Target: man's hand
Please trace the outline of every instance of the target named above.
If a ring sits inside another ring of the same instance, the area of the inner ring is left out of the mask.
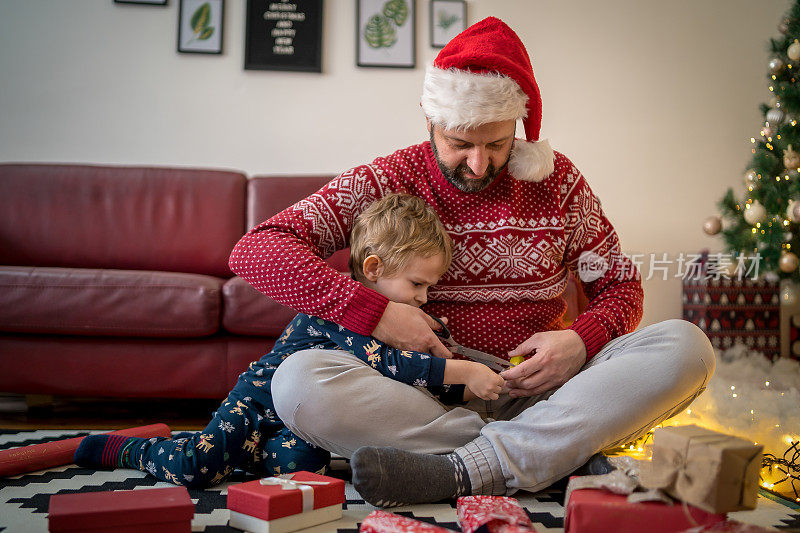
[[[423,311],[410,305],[390,301],[387,306],[378,324],[372,333],[373,337],[398,349],[417,351],[448,359],[452,358],[452,354],[435,334],[434,330],[442,327]]]
[[[501,372],[500,376],[507,380],[510,397],[533,396],[561,386],[574,376],[586,362],[586,348],[580,336],[572,330],[538,332],[508,353],[510,357],[532,354],[532,356],[517,366]]]

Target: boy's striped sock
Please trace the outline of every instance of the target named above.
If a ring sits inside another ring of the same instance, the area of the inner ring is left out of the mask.
[[[132,468],[129,458],[131,445],[140,440],[134,437],[128,437],[120,435],[90,435],[83,439],[74,455],[74,462],[79,466],[100,469]]]

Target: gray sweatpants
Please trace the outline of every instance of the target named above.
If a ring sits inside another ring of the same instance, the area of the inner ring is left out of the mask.
[[[582,368],[576,376],[554,391],[528,398],[511,398],[506,395],[495,401],[473,400],[463,407],[443,406],[426,390],[389,379],[348,353],[329,350],[308,350],[295,353],[280,365],[271,381],[276,413],[293,432],[309,442],[349,458],[361,446],[390,446],[410,451],[437,454],[456,452],[467,466],[473,494],[512,494],[518,490],[539,491],[584,464],[594,453],[623,444],[647,432],[653,426],[685,409],[707,384],[715,369],[714,352],[708,339],[697,326],[682,320],[667,320],[612,340]]]

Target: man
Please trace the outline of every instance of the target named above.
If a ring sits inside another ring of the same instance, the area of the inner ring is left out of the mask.
[[[342,173],[323,189],[251,230],[232,251],[231,268],[263,293],[304,313],[316,315],[399,348],[451,357],[434,332],[435,322],[420,309],[392,302],[328,267],[321,258],[347,245],[352,219],[374,200],[396,190],[419,196],[435,209],[455,244],[452,266],[430,293],[425,312],[448,319],[452,335],[463,345],[506,357],[525,355],[525,362],[502,373],[508,393],[493,401],[472,400],[464,406],[447,409],[423,390],[392,381],[347,354],[326,349],[293,353],[277,370],[272,386],[277,413],[292,431],[312,443],[351,458],[354,485],[368,502],[381,506],[426,502],[467,494],[511,494],[520,489],[538,490],[580,467],[596,452],[629,441],[687,406],[704,387],[714,370],[713,349],[701,331],[686,321],[672,320],[631,333],[641,319],[643,294],[638,271],[621,252],[618,237],[582,175],[567,158],[539,139],[541,100],[528,55],[517,35],[504,22],[490,17],[468,28],[444,47],[425,76],[422,99],[430,140]],[[570,272],[580,272],[589,307],[565,330],[561,320],[565,307],[562,295]],[[517,119],[523,119],[527,140],[513,138]]]

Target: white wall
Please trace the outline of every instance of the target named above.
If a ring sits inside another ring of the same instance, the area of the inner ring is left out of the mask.
[[[428,0],[417,0],[417,69],[377,69],[355,68],[354,0],[325,0],[322,74],[243,70],[244,0],[227,0],[222,57],[176,53],[178,0],[170,0],[167,8],[116,4],[109,0],[0,0],[0,161],[43,161],[224,167],[256,174],[334,173],[426,138],[418,101],[425,64],[437,54],[428,44]],[[758,105],[768,99],[765,78],[768,42],[790,1],[781,0],[469,0],[471,23],[493,14],[511,23],[528,47],[543,96],[543,136],[573,159],[600,197],[628,252],[677,254],[722,246],[718,239],[705,236],[699,227],[729,185],[739,189],[750,152],[750,139],[760,128]],[[680,281],[646,281],[645,324],[681,315]]]

